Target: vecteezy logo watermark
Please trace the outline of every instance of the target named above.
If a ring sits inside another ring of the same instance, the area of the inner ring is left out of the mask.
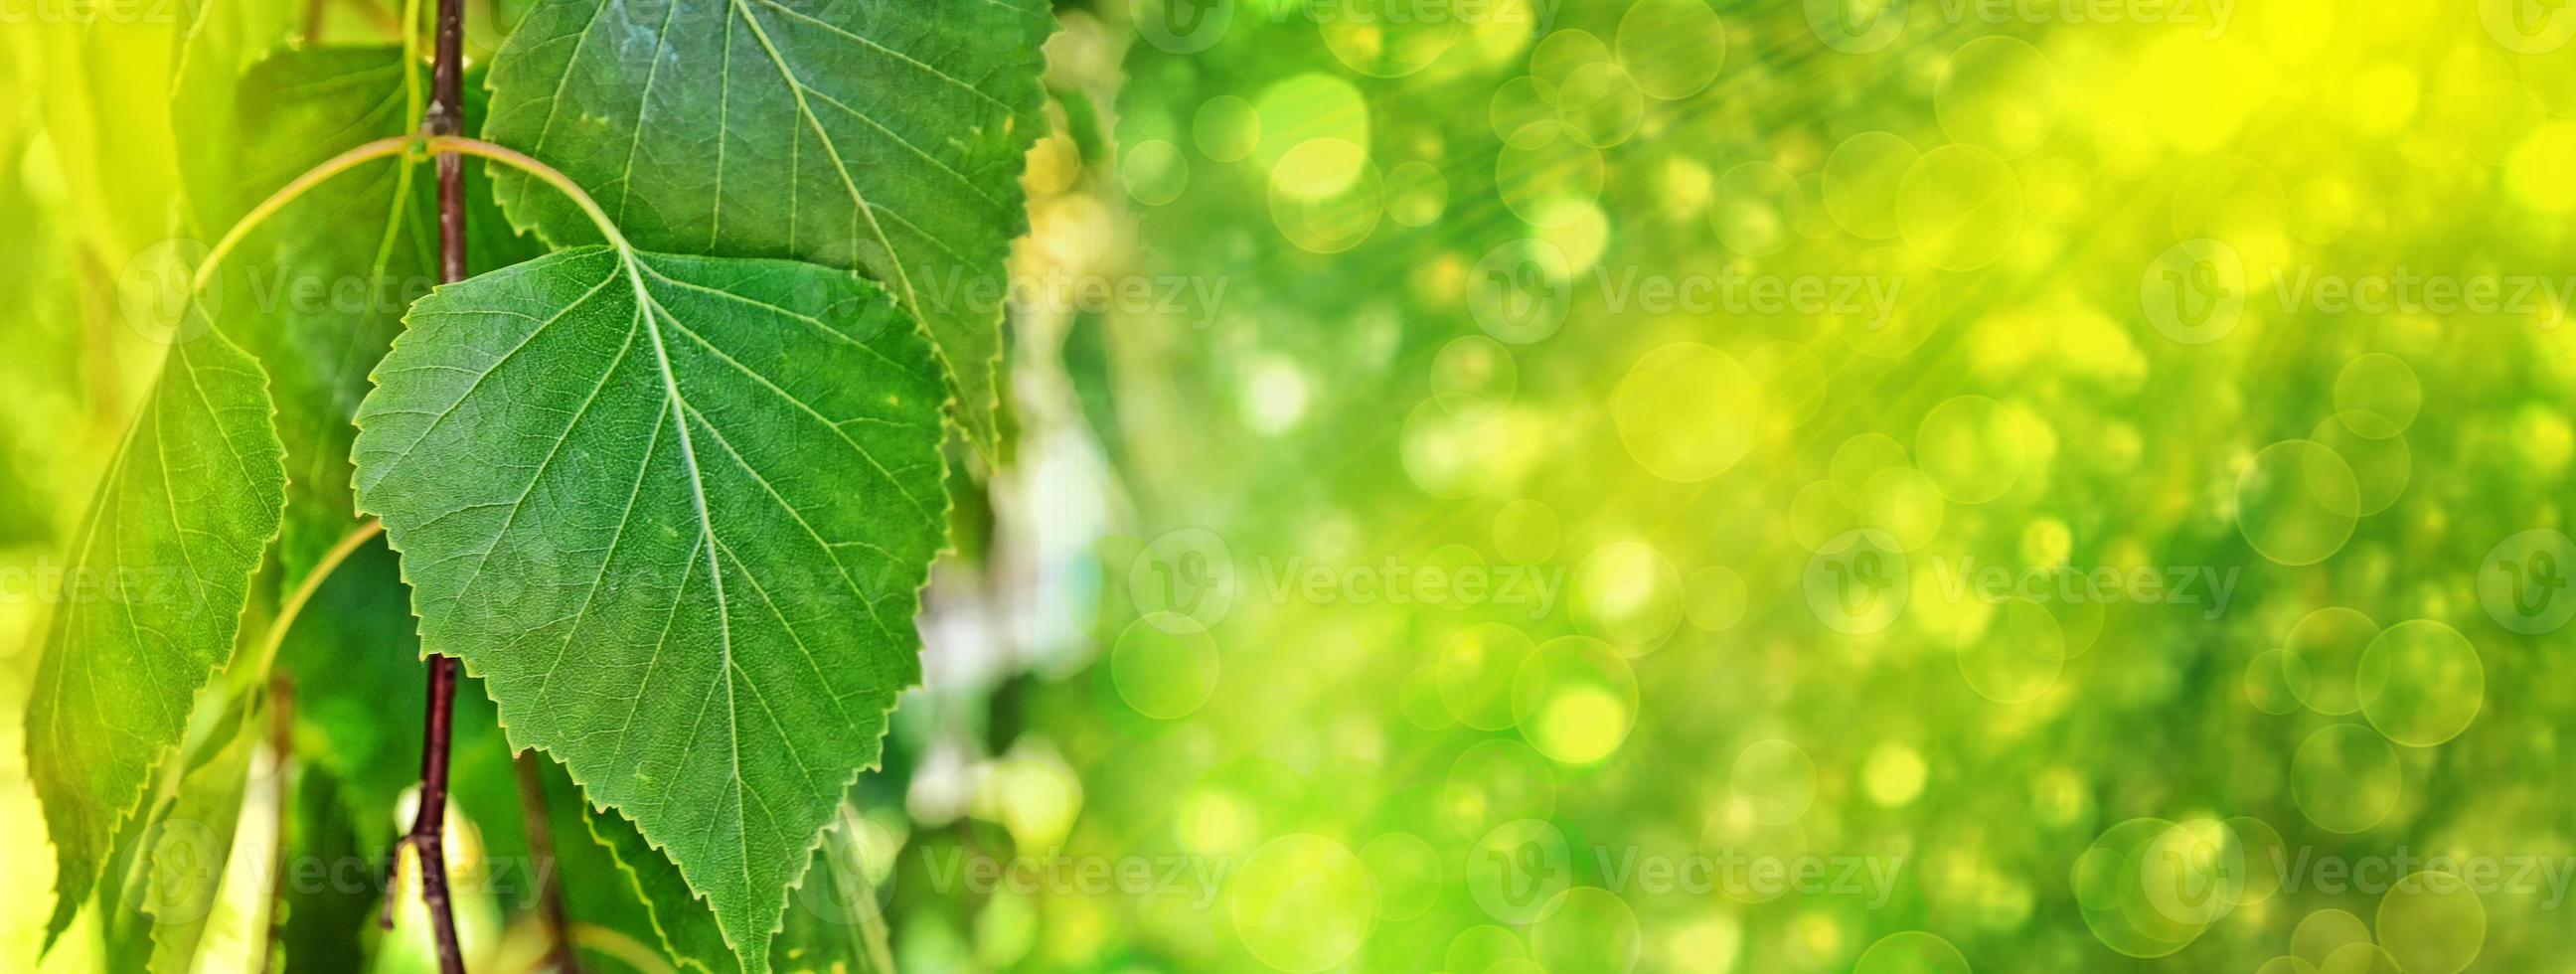
[[[2201,27],[2204,38],[2215,39],[2227,30],[2237,0],[1935,0],[1931,8],[1946,25],[1977,23],[1991,27],[2063,25],[2160,24]],[[1909,0],[1805,0],[1805,12],[1812,32],[1829,47],[1861,55],[1886,48],[1902,33],[1914,4]]]
[[[1824,44],[1846,53],[1863,54],[1875,52],[1890,46],[1904,29],[1910,6],[1909,0],[1805,0],[1805,12],[1812,31]]]
[[[2576,0],[2478,0],[2480,17],[2490,37],[2507,50],[2525,54],[2542,54],[2557,50],[2576,37]]]
[[[1223,39],[1233,20],[1233,0],[1134,0],[1129,11],[1140,36],[1153,46],[1173,54],[1194,54],[1208,49]]]
[[[2576,572],[2576,543],[2560,530],[2536,528],[2512,534],[2493,547],[2482,561],[2477,580],[2480,602],[2497,625],[2526,636],[2553,632],[2565,626],[2576,613],[2576,599],[2569,594],[2570,572]]]
[[[152,875],[141,906],[157,923],[182,924],[204,919],[211,912],[221,881],[230,842],[203,823],[191,819],[173,818],[153,824],[144,842]]]
[[[1571,852],[1563,833],[1552,824],[1535,818],[1508,822],[1489,831],[1468,853],[1465,872],[1472,899],[1490,916],[1506,924],[1523,924],[1540,920],[1557,896],[1571,887],[1573,877]]]
[[[1788,276],[1745,273],[1731,264],[1721,273],[1677,276],[1644,272],[1635,266],[1593,268],[1589,277],[1603,310],[1612,315],[1799,315],[1862,318],[1872,332],[1884,326],[1894,313],[1906,282],[1899,276],[1849,274]],[[1497,246],[1474,266],[1466,287],[1470,314],[1492,338],[1514,344],[1530,344],[1551,336],[1562,323],[1579,289],[1569,261],[1561,249],[1544,240],[1524,239]]]
[[[143,247],[121,268],[115,285],[122,321],[135,332],[155,341],[174,345],[194,340],[212,330],[214,316],[221,309],[225,291],[220,277],[209,281],[201,292],[194,289],[194,278],[209,255],[211,249],[198,240],[176,237]]]
[[[1204,528],[1186,528],[1163,533],[1131,561],[1128,572],[1129,596],[1139,612],[1158,627],[1179,635],[1213,628],[1230,611],[1237,584],[1232,552],[1221,535]]]
[[[1294,598],[1310,604],[1464,606],[1488,604],[1526,606],[1530,621],[1546,619],[1563,589],[1567,573],[1563,567],[1512,565],[1489,566],[1478,561],[1459,564],[1408,564],[1391,555],[1376,563],[1333,565],[1308,562],[1302,554],[1280,559],[1265,554],[1256,560],[1268,599],[1274,604],[1283,604]]]
[[[1879,529],[1855,529],[1839,535],[1818,548],[1808,561],[1804,574],[1804,593],[1811,611],[1828,627],[1847,634],[1866,635],[1886,629],[1902,612],[1910,590],[1910,565],[1895,537]]]
[[[1465,295],[1471,316],[1491,337],[1510,344],[1531,344],[1552,336],[1562,323],[1571,304],[1573,271],[1563,250],[1546,241],[1532,238],[1507,242],[1492,249],[1471,269]]]
[[[1974,599],[1996,605],[2017,598],[2039,603],[2102,604],[2121,602],[2144,604],[2204,605],[2203,618],[2214,619],[2225,612],[2242,568],[2235,566],[2196,565],[2116,567],[2041,566],[2016,569],[2001,564],[1980,564],[1973,556],[1932,558],[1935,575],[1945,599],[1954,604]]]
[[[2498,274],[2424,274],[2401,265],[2387,273],[2352,275],[2319,273],[2314,267],[2268,267],[2255,275],[2235,248],[2221,240],[2202,238],[2179,243],[2161,253],[2150,265],[2140,283],[2141,307],[2150,323],[2169,338],[2182,344],[2205,344],[2223,338],[2239,324],[2253,287],[2266,286],[2284,315],[2304,310],[2327,314],[2521,315],[2539,318],[2543,329],[2559,327],[2576,299],[2576,275]]]
[[[2189,345],[2212,343],[2232,331],[2241,318],[2246,292],[2246,277],[2242,258],[2233,247],[2214,239],[2202,238],[2180,242],[2162,252],[2145,272],[2140,284],[2141,306],[2150,323],[2170,340]]]

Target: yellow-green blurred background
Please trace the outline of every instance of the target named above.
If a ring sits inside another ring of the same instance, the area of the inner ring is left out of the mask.
[[[1051,123],[1027,173],[1033,231],[1013,257],[1011,462],[982,474],[922,619],[930,684],[903,704],[862,830],[899,961],[909,970],[1571,972],[2562,971],[2575,944],[2576,818],[2563,772],[2576,719],[2567,525],[2576,352],[2576,7],[2561,0],[2323,3],[2310,0],[1111,0],[1064,6],[1050,52]],[[51,872],[18,731],[48,571],[163,347],[126,322],[170,233],[180,158],[170,121],[172,26],[105,8],[31,0],[0,7],[0,389],[0,858],[0,968],[33,964]],[[526,912],[498,896],[468,905],[468,939],[525,964]],[[382,0],[325,0],[322,40],[382,39],[401,19]],[[404,762],[415,697],[388,704],[387,759]],[[475,4],[481,51],[513,13]],[[76,943],[49,970],[95,963]]]

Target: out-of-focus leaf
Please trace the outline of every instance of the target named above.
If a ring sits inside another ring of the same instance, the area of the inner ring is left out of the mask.
[[[71,585],[49,633],[27,716],[28,759],[58,856],[57,905],[49,930],[49,944],[90,896],[119,826],[134,814],[149,777],[179,742],[198,690],[230,658],[263,550],[276,533],[284,500],[284,473],[265,379],[252,358],[217,331],[172,346],[165,370],[108,472],[72,551]]]
[[[288,38],[303,11],[303,4],[278,0],[165,0],[163,8],[178,7],[181,29],[169,102],[171,124],[181,151],[180,179],[188,194],[189,217],[201,235],[221,234],[230,223],[223,202],[233,191],[236,167],[257,167],[261,156],[240,144],[238,133],[249,130],[235,121],[251,121],[272,97],[287,94],[244,83],[244,72],[270,50]]]
[[[280,882],[273,953],[279,971],[349,972],[363,967],[363,932],[372,919],[378,892],[372,856],[383,851],[364,841],[338,779],[325,769],[307,764],[296,772],[292,799],[281,837],[287,869]]]
[[[211,913],[215,912],[241,815],[251,758],[265,724],[263,706],[236,708],[214,738],[220,746],[189,767],[180,780],[171,806],[146,835],[140,852],[148,885],[140,909],[150,920],[151,972],[185,972],[194,964]]]

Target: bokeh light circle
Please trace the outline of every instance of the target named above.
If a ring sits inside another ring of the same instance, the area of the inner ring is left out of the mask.
[[[1659,550],[1639,542],[1625,541],[1602,546],[1584,559],[1568,581],[1571,614],[1578,628],[1627,654],[1636,655],[1654,650],[1673,634],[1684,613],[1684,590],[1679,572]]]
[[[2412,425],[2421,406],[2422,384],[2411,367],[2402,359],[2385,353],[2372,353],[2358,357],[2345,365],[2335,380],[2333,399],[2340,420],[2357,434],[2374,439],[2387,439],[2401,434]]]
[[[2057,72],[2044,54],[2023,40],[2003,34],[1974,38],[1953,51],[1944,63],[1934,89],[1934,111],[1943,130],[1955,143],[1980,147],[2006,159],[2025,157],[2046,143],[2057,125],[2062,99]]]
[[[1607,890],[1588,886],[1566,889],[1530,929],[1529,938],[1534,960],[1546,971],[1580,971],[1625,974],[1636,967],[1643,946],[1638,917],[1623,899]]]
[[[1337,842],[1319,835],[1295,834],[1274,839],[1253,853],[1228,880],[1225,888],[1229,918],[1246,949],[1270,967],[1297,974],[1327,970],[1361,950],[1377,922],[1377,887],[1365,863]]]
[[[1969,271],[1987,266],[2012,247],[2022,225],[2024,206],[2022,185],[2010,166],[1985,149],[1947,144],[1919,156],[1900,182],[1897,205],[1899,229],[1908,247],[1933,266],[1948,271]]]
[[[1569,635],[1548,641],[1523,661],[1513,684],[1513,720],[1526,741],[1552,760],[1567,766],[1598,763],[1620,747],[1637,721],[1640,698],[1638,684],[1628,663],[1596,640]]]
[[[1917,464],[1952,502],[1980,505],[1999,497],[2020,479],[2027,454],[2019,418],[2005,405],[1985,396],[1963,395],[1945,400],[1926,414],[1917,431],[1913,454]]]
[[[2361,506],[2360,485],[2350,466],[2327,446],[2308,440],[2290,440],[2272,444],[2256,454],[2239,475],[2234,494],[2236,520],[2241,534],[2258,553],[2273,561],[2294,567],[2318,563],[2341,549],[2352,534]]]
[[[1768,825],[1784,824],[1803,817],[1815,800],[1819,777],[1813,759],[1795,742],[1774,738],[1754,742],[1739,752],[1728,773],[1729,794],[1732,800],[1747,802],[1757,820]]]
[[[2479,893],[2457,874],[2424,870],[2402,879],[2385,893],[2378,907],[2375,926],[2379,942],[2398,967],[2409,974],[2458,974],[2472,965],[2482,950],[2487,930],[2487,913]]]
[[[2356,713],[2363,708],[2361,665],[2364,655],[2382,631],[2375,621],[2356,610],[2344,607],[2327,607],[2310,612],[2291,628],[2283,648],[2290,657],[2285,681],[2301,703],[2320,714],[2339,716]]]
[[[2473,722],[2484,705],[2485,672],[2476,647],[2456,629],[2434,620],[2411,620],[2386,628],[2369,644],[2357,668],[2357,688],[2362,710],[2370,724],[2393,742],[2413,747],[2433,747],[2455,738]]]
[[[1109,654],[1113,682],[1122,700],[1145,717],[1174,721],[1192,714],[1212,696],[1219,682],[1220,662],[1213,637],[1190,617],[1165,612],[1160,619],[1140,619],[1125,627]]]
[[[1439,697],[1461,724],[1480,730],[1495,731],[1510,728],[1514,722],[1512,688],[1523,662],[1536,650],[1536,644],[1518,629],[1498,623],[1481,623],[1459,631],[1443,646],[1434,664]]]
[[[1623,13],[1616,34],[1615,51],[1618,61],[1647,96],[1675,102],[1701,93],[1716,79],[1726,59],[1727,35],[1723,22],[1703,0],[1639,0]]]
[[[1749,452],[1767,424],[1760,413],[1760,385],[1735,358],[1710,346],[1693,343],[1676,343],[1661,347],[1640,358],[1613,390],[1611,406],[1622,444],[1641,467],[1658,477],[1679,482],[1701,482],[1723,473]]]
[[[2346,834],[2363,832],[2384,821],[2403,795],[2403,772],[2390,742],[2369,728],[2358,724],[2342,723],[2319,728],[2301,744],[2293,759],[2291,781],[2294,801],[2308,820],[2327,831]]]
[[[1972,969],[1965,957],[1957,948],[1938,935],[1921,931],[1903,931],[1881,938],[1862,953],[1852,969],[1852,974],[1972,974]]]

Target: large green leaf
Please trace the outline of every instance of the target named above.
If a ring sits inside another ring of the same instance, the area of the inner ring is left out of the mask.
[[[877,762],[887,709],[920,675],[914,613],[945,523],[940,375],[928,343],[874,284],[829,269],[783,261],[665,256],[594,247],[571,250],[441,289],[415,306],[358,419],[358,498],[383,519],[412,586],[426,651],[455,655],[486,681],[514,745],[542,747],[562,761],[590,798],[629,816],[710,904],[732,945],[765,944],[822,828],[858,771]]]
[[[284,473],[265,379],[253,359],[218,332],[207,331],[170,348],[162,375],[120,448],[74,545],[65,603],[56,610],[27,717],[28,760],[58,857],[57,904],[49,942],[89,897],[121,823],[133,814],[156,767],[182,738],[198,689],[231,657],[253,576],[278,526],[284,497]]]
[[[487,138],[531,152],[588,188],[638,247],[681,253],[792,258],[868,272],[925,322],[958,389],[959,417],[981,444],[993,441],[1000,305],[1008,243],[1028,227],[1019,177],[1027,150],[1044,125],[1041,44],[1054,25],[1049,7],[1035,0],[926,3],[901,0],[543,0],[494,59]],[[511,219],[559,241],[598,240],[585,216],[556,193],[513,171],[494,177]]]

